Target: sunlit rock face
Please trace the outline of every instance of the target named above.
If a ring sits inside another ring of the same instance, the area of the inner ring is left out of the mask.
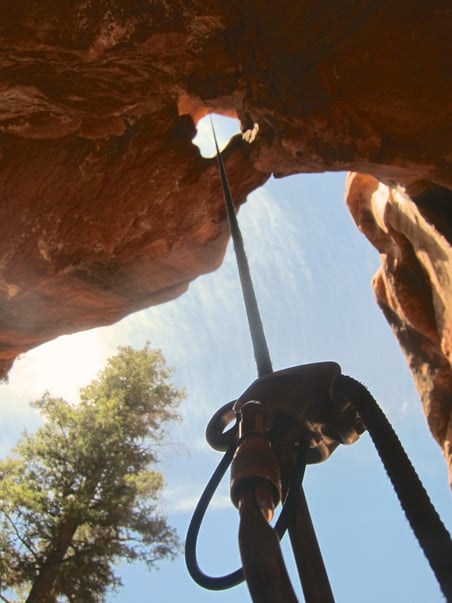
[[[380,253],[381,265],[372,282],[376,298],[401,345],[413,374],[430,428],[448,460],[452,485],[452,238],[452,192],[442,187],[424,184],[410,189],[386,186],[370,175],[350,173],[347,180],[347,204],[358,226]]]
[[[209,57],[206,48],[212,38],[218,46],[225,22],[208,3],[113,1],[30,2],[21,0],[5,5],[0,12],[1,40],[0,124],[0,374],[6,372],[17,354],[61,334],[114,322],[129,313],[180,295],[199,274],[216,269],[222,261],[227,240],[224,205],[215,161],[203,159],[191,141],[196,132],[192,116],[178,114],[178,104],[192,76]],[[249,192],[266,181],[268,174],[251,166],[249,145],[242,144],[240,138],[230,148],[225,159],[235,201],[241,203]],[[215,63],[204,70],[219,67]]]
[[[404,0],[385,2],[347,0],[327,3],[313,0],[279,2],[104,0],[18,0],[2,3],[0,14],[0,373],[5,374],[17,354],[58,335],[113,322],[132,311],[178,296],[198,274],[217,268],[224,254],[227,231],[215,161],[201,158],[192,140],[198,118],[212,112],[239,117],[245,130],[259,123],[259,134],[251,145],[236,137],[225,152],[227,172],[236,202],[244,202],[247,193],[264,183],[271,173],[281,177],[292,173],[349,170],[369,174],[396,191],[444,190],[451,185],[450,154],[450,2],[437,0],[410,5]],[[391,272],[406,299],[420,300],[416,328],[437,352],[426,354],[424,338],[400,338],[410,361],[425,367],[415,371],[435,436],[443,443],[445,398],[437,392],[451,389],[438,364],[448,358],[447,319],[444,279],[433,282],[437,297],[432,297],[428,270],[421,280],[408,278],[403,270]],[[406,307],[389,292],[389,273],[384,267],[375,287],[392,324],[406,324]],[[422,193],[408,192],[437,241],[445,234],[437,227],[437,205],[423,201]],[[428,263],[430,245],[425,247],[422,265]]]

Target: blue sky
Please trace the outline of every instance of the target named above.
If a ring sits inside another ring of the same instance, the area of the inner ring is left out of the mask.
[[[344,371],[366,384],[390,418],[446,525],[452,529],[452,516],[446,468],[439,448],[430,436],[410,374],[394,336],[375,303],[370,282],[379,262],[378,255],[352,222],[344,203],[344,174],[322,174],[273,179],[252,194],[238,213],[275,370],[304,363],[335,359]],[[140,347],[148,338],[153,346],[161,348],[174,373],[174,381],[188,391],[182,410],[184,421],[171,428],[159,453],[166,483],[162,508],[184,539],[193,508],[220,457],[204,440],[204,427],[217,408],[236,397],[257,377],[235,265],[230,244],[221,269],[198,278],[181,298],[130,316],[113,326],[62,337],[19,358],[12,372],[9,384],[0,386],[0,453],[5,456],[24,428],[33,429],[40,421],[27,402],[38,397],[44,389],[75,401],[78,386],[88,383],[121,343]],[[438,603],[443,600],[431,572],[409,528],[367,434],[352,446],[339,448],[325,464],[307,467],[305,490],[337,603],[369,603],[399,601]],[[144,601],[172,602],[182,596],[185,602],[240,602],[249,600],[245,585],[223,592],[205,591],[190,580],[182,557],[176,562],[162,564],[160,570],[150,573],[140,565],[119,567],[125,587],[108,599],[113,603]],[[215,498],[200,537],[200,561],[205,571],[219,576],[239,566],[237,542],[238,515],[229,500],[227,479]],[[239,129],[235,121],[216,118],[217,135],[224,141]],[[199,139],[205,149],[210,142],[207,122],[201,122]],[[285,543],[284,552],[293,573],[290,550]]]

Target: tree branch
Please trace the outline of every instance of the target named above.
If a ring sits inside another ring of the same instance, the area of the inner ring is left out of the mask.
[[[0,599],[6,603],[11,603],[11,601],[10,601],[0,593]]]
[[[3,511],[3,513],[11,525],[19,541],[26,547],[36,560],[38,560],[38,556],[31,546],[20,534],[15,523],[6,511]],[[1,592],[0,595],[1,597]]]

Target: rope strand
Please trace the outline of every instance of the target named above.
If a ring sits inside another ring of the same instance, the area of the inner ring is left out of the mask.
[[[452,603],[452,541],[448,532],[441,520],[404,449],[386,416],[368,390],[358,381],[342,374],[337,381],[337,392],[347,396],[360,415],[372,439],[389,478],[415,536],[426,557],[447,601]]]
[[[222,184],[228,219],[231,235],[233,242],[236,259],[247,316],[257,369],[259,377],[265,374],[272,372],[272,364],[264,331],[263,325],[258,306],[242,236],[238,223],[222,157],[219,149],[213,122],[212,118],[210,118],[211,127],[216,150],[218,165]]]

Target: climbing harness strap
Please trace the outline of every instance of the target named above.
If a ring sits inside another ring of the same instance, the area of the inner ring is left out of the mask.
[[[242,239],[212,121],[218,163],[245,303],[258,373],[258,377],[238,399],[225,405],[214,414],[206,429],[207,442],[216,450],[223,451],[224,455],[202,494],[194,512],[187,534],[185,552],[187,568],[192,577],[199,585],[212,590],[222,590],[237,585],[245,579],[252,599],[257,603],[296,603],[297,599],[289,578],[278,542],[288,531],[306,603],[335,603],[302,487],[302,482],[306,465],[326,461],[340,444],[353,444],[366,429],[372,439],[412,529],[448,602],[452,602],[452,541],[387,418],[366,388],[353,378],[342,375],[339,365],[333,362],[309,364],[273,372]],[[240,512],[239,545],[243,567],[227,575],[218,577],[207,576],[199,567],[196,554],[198,534],[210,500],[229,466],[231,466],[231,500]],[[283,507],[273,529],[269,524],[275,508],[281,502]]]

